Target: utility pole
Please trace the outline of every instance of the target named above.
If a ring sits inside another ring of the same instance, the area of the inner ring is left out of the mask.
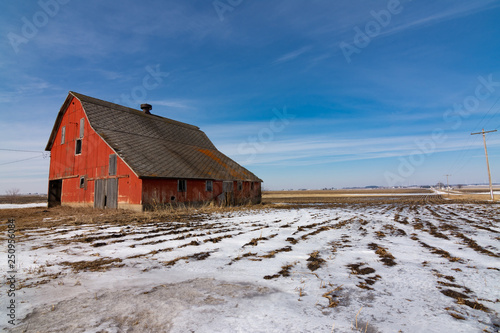
[[[452,175],[447,174],[445,175],[447,178],[447,186],[448,198],[449,196],[449,182],[448,177]]]
[[[484,131],[484,127],[481,132],[473,133],[470,134],[473,135],[482,134],[483,138],[484,146],[485,151],[487,168],[489,180],[489,185],[491,200],[494,201],[494,197],[493,193],[491,177],[489,164],[488,157],[487,148],[486,143],[485,134],[488,133],[496,132],[498,130]]]

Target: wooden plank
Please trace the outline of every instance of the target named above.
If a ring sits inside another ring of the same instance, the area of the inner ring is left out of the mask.
[[[105,207],[105,190],[106,180],[100,179],[99,179],[95,181],[94,194],[94,207],[97,208],[101,208],[101,209]]]
[[[106,204],[106,208],[115,209],[117,208],[118,194],[118,179],[114,178],[112,178],[106,180],[107,184],[106,196],[107,196]]]
[[[117,158],[116,154],[113,154],[109,155],[109,175],[112,176],[116,175],[117,169]]]

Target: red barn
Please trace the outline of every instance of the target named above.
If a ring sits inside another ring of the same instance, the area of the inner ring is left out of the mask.
[[[46,148],[51,154],[48,198],[49,206],[62,205],[104,208],[122,208],[140,210],[152,206],[166,204],[211,202],[235,204],[252,202],[259,203],[261,199],[261,179],[220,152],[198,127],[151,114],[151,105],[142,104],[143,112],[73,92],[69,93],[58,114]]]

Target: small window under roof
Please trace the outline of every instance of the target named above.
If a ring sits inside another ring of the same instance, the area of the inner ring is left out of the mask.
[[[76,141],[75,150],[75,155],[77,155],[81,154],[82,150],[82,141],[81,139],[77,139]]]
[[[116,175],[117,171],[117,155],[115,154],[110,154],[109,157],[109,172],[108,172],[110,176],[112,176]]]
[[[84,134],[84,118],[81,118],[80,120],[79,135],[80,138],[83,138]]]
[[[64,125],[61,129],[61,144],[64,144],[65,142],[65,127]]]

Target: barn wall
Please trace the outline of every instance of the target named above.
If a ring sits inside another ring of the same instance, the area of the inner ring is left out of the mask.
[[[251,187],[251,182],[241,181],[241,190],[238,190],[238,182],[234,180],[233,185],[233,190],[235,201],[235,203],[240,204],[248,203],[249,201],[253,203],[261,203],[261,182],[253,182],[253,190]]]
[[[214,201],[219,202],[219,197],[222,193],[223,185],[223,181],[213,181],[213,191],[206,191],[206,180],[190,179],[185,180],[187,187],[185,192],[178,192],[178,179],[143,179],[142,187],[143,191],[142,201],[145,206],[153,206],[167,204],[188,203],[200,203]],[[233,182],[233,195],[235,203],[248,203],[246,202],[260,203],[261,199],[261,186],[260,182],[254,182],[254,188],[252,191],[250,182],[242,182],[242,189],[238,191],[238,181]]]
[[[67,204],[86,206],[93,206],[94,198],[94,179],[118,178],[118,207],[137,208],[133,205],[141,205],[142,182],[118,156],[117,161],[117,169],[116,176],[109,176],[109,155],[115,152],[91,128],[82,106],[78,99],[73,98],[64,114],[51,150],[51,158],[49,174],[49,180],[58,179],[63,179],[61,201],[62,205]],[[76,140],[80,138],[80,121],[83,117],[84,121],[84,134],[82,140],[81,154],[75,154]],[[65,126],[65,141],[61,144],[62,126]],[[83,175],[86,180],[83,188],[80,187],[80,179]]]
[[[178,179],[143,179],[143,196],[142,198],[144,205],[168,204],[170,203],[175,204],[181,202],[203,202],[213,200],[216,196],[222,192],[222,182],[213,182],[213,191],[211,192],[206,191],[206,180],[186,180],[187,187],[185,192],[178,192]]]

